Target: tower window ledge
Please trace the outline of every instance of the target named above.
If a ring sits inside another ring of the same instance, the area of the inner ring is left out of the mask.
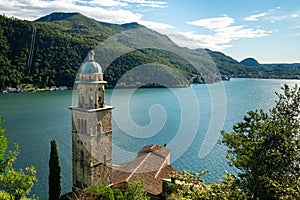
[[[75,85],[76,83],[79,84],[77,83],[86,84],[97,84],[95,83],[100,84],[107,84],[107,82],[106,81],[102,81],[92,80],[93,81],[89,80],[82,80],[84,81],[81,80],[79,81],[75,81]]]
[[[94,112],[102,110],[106,110],[113,109],[115,108],[112,106],[106,106],[103,108],[98,108],[94,109],[88,108],[84,108],[76,106],[72,106],[70,107],[69,108],[69,109],[74,110],[76,110],[88,112]]]

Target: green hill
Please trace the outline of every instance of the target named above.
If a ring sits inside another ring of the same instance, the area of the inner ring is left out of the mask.
[[[253,58],[247,58],[243,60],[241,62],[239,62],[245,66],[251,66],[249,67],[254,66],[259,66],[260,65],[258,61]]]
[[[299,79],[300,77],[300,64],[295,63],[293,64],[261,64],[256,60],[253,58],[247,58],[241,61],[241,62],[245,67],[246,72],[247,70],[247,77],[262,78],[274,78],[295,79]]]
[[[0,16],[0,89],[9,86],[15,86],[21,83],[29,83],[42,87],[54,85],[64,85],[72,87],[78,70],[85,58],[90,47],[95,48],[96,60],[102,67],[109,87],[114,87],[117,83],[129,87],[139,85],[157,86],[155,82],[163,80],[160,84],[165,86],[180,87],[188,85],[193,78],[201,78],[202,82],[212,82],[219,81],[222,75],[230,77],[242,77],[248,74],[247,68],[231,58],[221,53],[203,49],[192,50],[187,48],[179,47],[166,36],[145,27],[136,23],[131,23],[120,25],[100,22],[77,13],[52,13],[33,22],[4,16]]]

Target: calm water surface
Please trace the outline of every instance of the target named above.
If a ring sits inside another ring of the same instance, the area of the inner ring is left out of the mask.
[[[206,168],[211,172],[204,177],[206,181],[215,181],[221,179],[225,171],[235,173],[234,169],[229,167],[225,158],[226,148],[216,142],[219,136],[219,129],[230,131],[234,123],[241,121],[244,115],[248,110],[262,109],[267,110],[275,105],[276,97],[274,93],[279,92],[282,85],[287,84],[293,86],[296,82],[299,86],[300,81],[292,80],[235,79],[231,81],[209,85],[193,85],[189,88],[173,89],[138,89],[132,95],[128,97],[129,90],[125,89],[119,90],[106,90],[106,104],[114,104],[113,133],[113,163],[119,163],[131,160],[143,146],[155,143],[162,145],[166,143],[172,149],[171,156],[172,165],[179,170],[189,170],[198,171]],[[33,164],[37,170],[38,180],[32,191],[42,199],[48,199],[48,165],[50,149],[50,141],[53,137],[58,142],[60,160],[62,171],[62,179],[63,193],[71,191],[71,111],[67,108],[73,104],[72,91],[58,91],[56,92],[30,93],[0,94],[0,113],[4,119],[4,124],[12,149],[14,143],[18,143],[21,149],[21,153],[18,158],[15,166],[23,168]]]

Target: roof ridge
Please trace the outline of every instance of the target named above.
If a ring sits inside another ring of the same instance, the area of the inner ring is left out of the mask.
[[[148,153],[148,155],[144,158],[142,162],[140,162],[138,166],[133,170],[126,180],[127,181],[131,180],[130,179],[138,169],[145,161],[150,155],[151,153],[152,152]]]
[[[154,177],[156,180],[161,171],[165,166],[166,162],[166,158],[164,161],[164,162],[160,167]]]

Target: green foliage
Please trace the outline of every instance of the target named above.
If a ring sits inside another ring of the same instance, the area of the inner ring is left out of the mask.
[[[36,172],[34,166],[25,168],[25,172],[21,169],[17,171],[13,168],[9,169],[6,173],[0,174],[0,181],[5,191],[9,194],[11,199],[18,200],[25,196],[29,194],[34,184],[37,180],[35,176]]]
[[[112,189],[108,186],[100,185],[96,185],[85,188],[83,191],[79,190],[74,192],[73,193],[66,196],[64,196],[60,199],[81,200],[95,200],[93,199],[102,200],[148,200],[151,198],[147,196],[147,192],[143,187],[143,182],[137,179],[134,179],[134,181],[126,184],[125,188],[119,189]]]
[[[272,78],[277,79],[275,78],[294,79],[299,79],[300,71],[300,64],[260,64],[262,65],[254,66],[245,66],[245,69],[247,73],[245,75],[246,77],[263,78]]]
[[[133,182],[128,182],[125,187],[123,191],[123,199],[134,200],[148,200],[151,198],[147,196],[147,192],[143,187],[143,182],[141,180],[135,179],[134,178]]]
[[[138,86],[145,83],[153,87],[155,83],[159,83],[166,87],[171,87],[186,86],[188,79],[195,70],[191,64],[174,54],[162,50],[150,49],[146,49],[142,50],[134,51],[123,55],[118,58],[106,69],[105,74],[105,80],[109,80],[109,87],[115,87],[117,83],[120,85],[129,87]],[[143,65],[143,69],[139,68],[138,70],[131,70],[135,67],[138,67]],[[126,72],[126,79],[120,79]],[[189,68],[189,73],[183,69],[184,65],[188,70]],[[167,54],[170,57],[166,58]]]
[[[61,177],[60,172],[61,174],[61,168],[60,168],[58,152],[57,145],[56,141],[54,139],[52,140],[51,141],[51,147],[49,163],[49,179],[48,177],[49,185],[49,200],[55,200],[59,199],[61,191]]]
[[[5,155],[7,149],[8,141],[7,137],[6,136],[6,131],[3,127],[3,119],[4,118],[0,117],[0,142],[1,140],[0,145],[0,166],[1,164],[0,170],[1,174],[5,169],[5,165],[6,166],[8,165],[5,163],[7,163]]]
[[[207,49],[207,51],[215,63],[217,67],[222,75],[238,77],[242,77],[247,75],[247,71],[244,66],[235,60],[234,60],[228,56],[227,56],[220,52],[212,51],[211,51]]]
[[[0,71],[0,88],[7,86],[15,86],[21,83],[33,83],[41,87],[56,85],[63,85],[72,86],[78,69],[81,63],[85,57],[88,50],[88,45],[93,44],[91,41],[79,40],[60,33],[60,31],[52,24],[45,25],[44,22],[40,24],[23,20],[19,20],[14,18],[8,18],[4,16],[0,16],[0,44],[1,48],[0,55],[0,62],[1,66]],[[28,55],[32,55],[30,60]],[[31,48],[31,42],[33,45]]]
[[[123,194],[121,190],[119,189],[113,189],[113,193],[114,197],[115,200],[123,200],[124,198],[123,199]]]
[[[239,169],[239,179],[243,188],[248,194],[260,199],[296,199],[300,197],[300,167],[300,141],[299,137],[300,133],[300,91],[297,85],[291,89],[286,84],[283,88],[283,94],[277,94],[279,99],[274,107],[268,114],[263,111],[249,111],[242,122],[237,123],[233,128],[233,133],[227,133],[222,130],[222,143],[228,146],[227,157],[232,165]]]
[[[202,171],[199,173],[195,173],[184,171],[181,173],[173,173],[171,176],[173,180],[176,180],[175,183],[168,183],[169,192],[168,190],[169,195],[168,200],[182,199],[205,200],[233,199],[238,199],[242,200],[247,199],[246,193],[241,190],[238,186],[238,182],[234,175],[230,174],[225,174],[225,178],[219,183],[212,183],[206,184],[200,177],[206,173],[206,171]]]
[[[88,195],[92,195],[95,199],[104,200],[114,200],[114,193],[112,189],[110,187],[101,185],[94,185],[96,186],[91,186],[85,189],[84,192],[85,193]]]
[[[17,170],[13,168],[13,164],[18,154],[18,147],[16,144],[16,149],[13,151],[7,151],[8,140],[6,137],[5,132],[6,132],[2,125],[3,121],[0,116],[0,166],[1,164],[0,171],[0,184],[4,191],[9,195],[10,199],[18,200],[25,196],[29,194],[34,184],[37,180],[35,175],[36,173],[35,169],[33,166],[25,168],[25,172],[21,169]]]
[[[0,200],[10,200],[11,198],[9,194],[2,191],[0,191]],[[26,197],[22,197],[21,200],[38,200],[39,198],[35,196],[34,196],[30,198]]]

